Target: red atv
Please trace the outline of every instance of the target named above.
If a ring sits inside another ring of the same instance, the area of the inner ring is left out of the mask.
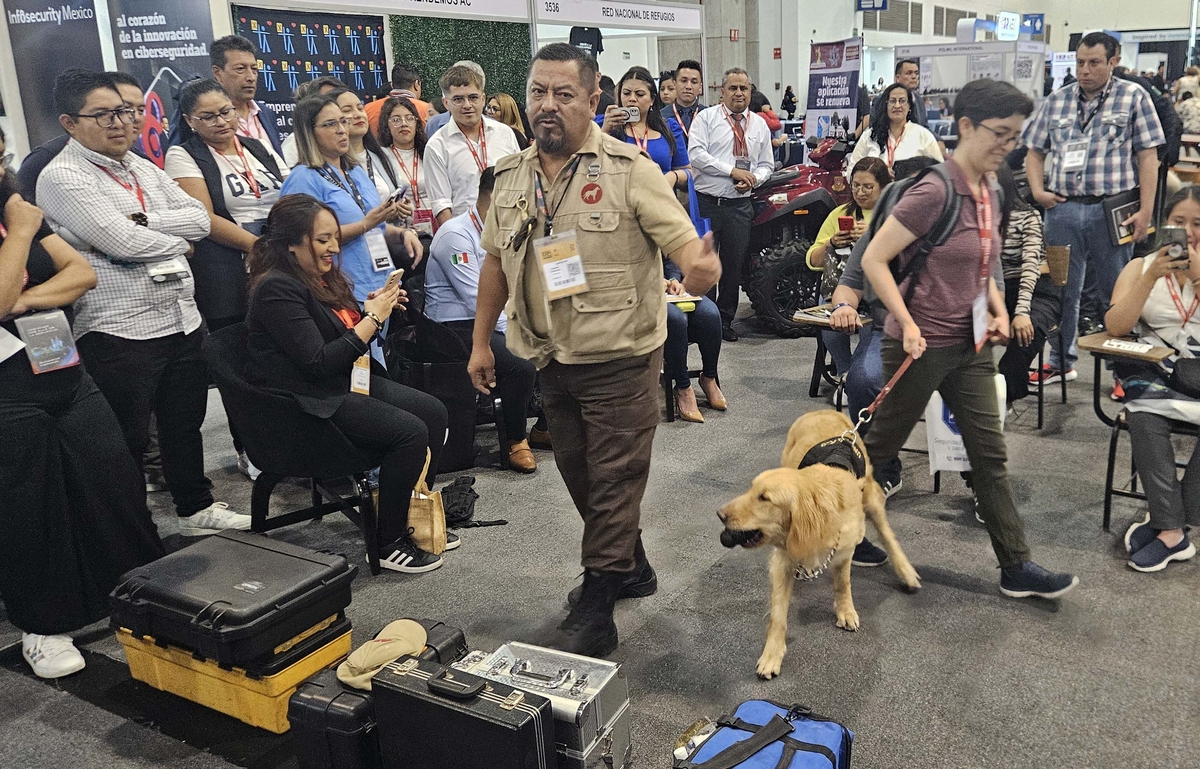
[[[819,140],[814,137],[806,140],[810,150],[809,157],[817,166],[797,165],[777,171],[767,182],[755,189],[752,198],[755,208],[747,268],[743,271],[743,283],[759,323],[766,329],[786,338],[794,338],[811,333],[812,327],[795,323],[792,319],[797,309],[819,305],[821,273],[809,270],[806,264],[806,254],[823,222],[834,208],[849,201],[851,192],[843,174],[844,159],[850,150],[846,142],[832,139]]]

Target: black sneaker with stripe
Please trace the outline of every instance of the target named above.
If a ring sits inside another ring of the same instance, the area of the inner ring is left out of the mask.
[[[407,538],[402,538],[382,548],[380,556],[380,566],[385,569],[403,573],[426,573],[440,568],[445,563],[441,556],[431,554],[419,549]]]

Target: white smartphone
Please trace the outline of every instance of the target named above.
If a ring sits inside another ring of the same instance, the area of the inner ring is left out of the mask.
[[[399,285],[405,271],[403,268],[399,268],[389,274],[381,291],[387,291]]]
[[[403,184],[391,193],[386,202],[390,204],[394,203],[407,196],[410,187],[406,184]]]

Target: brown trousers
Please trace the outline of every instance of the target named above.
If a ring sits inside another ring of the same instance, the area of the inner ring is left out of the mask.
[[[540,371],[544,410],[552,437],[556,464],[584,524],[582,564],[585,569],[627,573],[635,568],[634,551],[639,534],[640,506],[648,479],[653,439],[660,416],[659,385],[663,353],[661,346],[650,354],[601,363],[574,365],[552,362]]]

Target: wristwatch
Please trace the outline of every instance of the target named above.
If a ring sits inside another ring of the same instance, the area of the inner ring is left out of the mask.
[[[137,225],[145,227],[148,227],[148,218],[145,212],[136,212],[130,215],[130,219]]]

